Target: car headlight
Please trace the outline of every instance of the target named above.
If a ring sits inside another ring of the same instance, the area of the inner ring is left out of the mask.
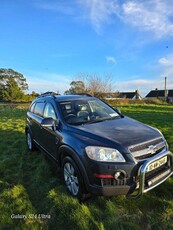
[[[107,162],[125,162],[125,160],[121,153],[117,150],[112,148],[101,147],[97,146],[87,146],[85,149],[87,154],[89,158],[96,161]]]

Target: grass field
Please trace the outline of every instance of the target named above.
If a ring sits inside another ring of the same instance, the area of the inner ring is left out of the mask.
[[[24,130],[25,126],[25,120],[26,108],[21,106],[6,106],[0,105],[0,229],[49,229],[90,230],[101,229],[99,230],[147,229],[166,230],[173,229],[173,178],[171,178],[155,189],[149,192],[138,200],[128,199],[124,196],[110,198],[100,197],[92,197],[82,205],[75,199],[70,197],[62,183],[59,171],[54,164],[38,151],[31,153],[26,149]],[[123,114],[127,115],[160,129],[166,138],[172,152],[173,150],[173,105],[128,105],[119,107]],[[19,214],[21,218],[15,218]]]

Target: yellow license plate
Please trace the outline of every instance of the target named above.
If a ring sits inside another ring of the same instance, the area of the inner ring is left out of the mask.
[[[153,162],[154,163],[149,164],[146,170],[148,172],[149,172],[157,168],[158,168],[163,165],[167,162],[167,156],[164,157],[158,160]]]

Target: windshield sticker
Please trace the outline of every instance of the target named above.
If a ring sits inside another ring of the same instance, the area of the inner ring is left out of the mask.
[[[113,113],[109,114],[111,117],[113,117],[120,116],[116,113]]]

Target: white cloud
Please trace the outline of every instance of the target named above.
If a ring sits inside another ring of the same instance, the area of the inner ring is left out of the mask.
[[[112,21],[111,16],[116,13],[118,7],[117,2],[116,0],[77,0],[77,1],[83,8],[85,12],[87,18],[89,18],[89,19],[97,32],[100,32],[100,30],[103,24],[108,23],[109,23]]]
[[[123,0],[123,4],[121,0],[77,0],[83,8],[86,15],[89,19],[93,25],[97,33],[105,23],[115,22],[117,21],[117,17],[125,23],[129,25],[137,28],[142,31],[149,31],[153,33],[157,38],[161,38],[167,36],[173,36],[173,23],[171,20],[173,15],[173,11],[172,2],[168,0],[152,0],[148,1],[130,0]]]
[[[45,0],[39,0],[37,1],[36,1],[35,5],[39,8],[46,10],[52,11],[68,15],[73,15],[75,12],[75,7],[74,9],[73,5],[66,1],[60,1],[62,2],[54,1],[50,1],[52,2]]]
[[[27,82],[29,86],[29,92],[36,91],[34,92],[43,93],[49,91],[53,91],[55,92],[60,91],[61,95],[62,94],[70,87],[71,77],[57,74],[55,73],[34,72],[33,72],[29,74],[28,73]]]
[[[121,82],[117,82],[116,85],[117,90],[123,92],[132,92],[130,91],[134,92],[135,90],[139,90],[140,94],[144,97],[154,86],[154,89],[157,87],[153,85],[155,85],[155,81],[151,80],[137,79],[139,80],[133,80]]]
[[[67,84],[63,83],[56,84],[52,81],[48,81],[44,80],[43,81],[33,80],[28,80],[29,88],[29,92],[36,91],[34,92],[43,93],[48,91],[52,91],[55,92],[60,91],[61,95],[62,94],[70,87]]]
[[[123,4],[122,8],[123,10],[122,19],[129,24],[133,26],[137,27],[141,30],[150,31],[154,33],[157,37],[161,37],[169,35],[173,36],[173,23],[170,18],[173,14],[172,3],[169,1],[152,0],[150,1],[141,2],[137,1],[127,1]]]
[[[129,25],[134,27],[141,31],[150,31],[158,38],[169,36],[173,36],[173,20],[172,22],[173,12],[172,1],[168,0],[148,0],[144,1],[140,0],[86,0],[59,1],[53,0],[54,1],[42,0],[37,0],[35,4],[41,9],[54,11],[61,14],[70,15],[76,18],[85,20],[89,20],[92,24],[96,32],[100,33],[103,25],[111,23],[116,23],[118,18],[119,19],[128,25]]]
[[[160,63],[158,64],[161,64],[163,66],[172,66],[173,68],[173,55],[171,55],[164,57],[160,58],[158,62]]]
[[[158,77],[154,79],[147,79],[147,80],[143,78],[138,76],[138,79],[134,79],[126,81],[115,81],[115,82],[112,86],[112,90],[115,91],[132,91],[139,90],[140,94],[144,97],[149,91],[154,89],[156,88],[160,89],[164,89],[164,77],[167,76],[167,88],[172,89],[173,89],[173,77],[172,79],[173,71],[173,67],[169,68],[166,68],[159,77]],[[34,92],[43,93],[49,91],[53,91],[55,92],[60,91],[61,95],[62,94],[67,90],[70,88],[70,84],[72,80],[71,76],[66,76],[53,73],[46,73],[37,72],[30,74],[31,75],[27,78],[27,82],[29,85],[29,92],[36,91]]]
[[[170,54],[166,56],[159,59],[158,62],[160,65],[160,66],[162,69],[161,75],[164,80],[164,77],[167,77],[167,88],[172,89],[173,89],[173,76],[172,78],[173,74],[173,54]]]
[[[109,63],[116,64],[117,62],[115,58],[116,57],[110,56],[106,56],[106,60],[108,64]]]

